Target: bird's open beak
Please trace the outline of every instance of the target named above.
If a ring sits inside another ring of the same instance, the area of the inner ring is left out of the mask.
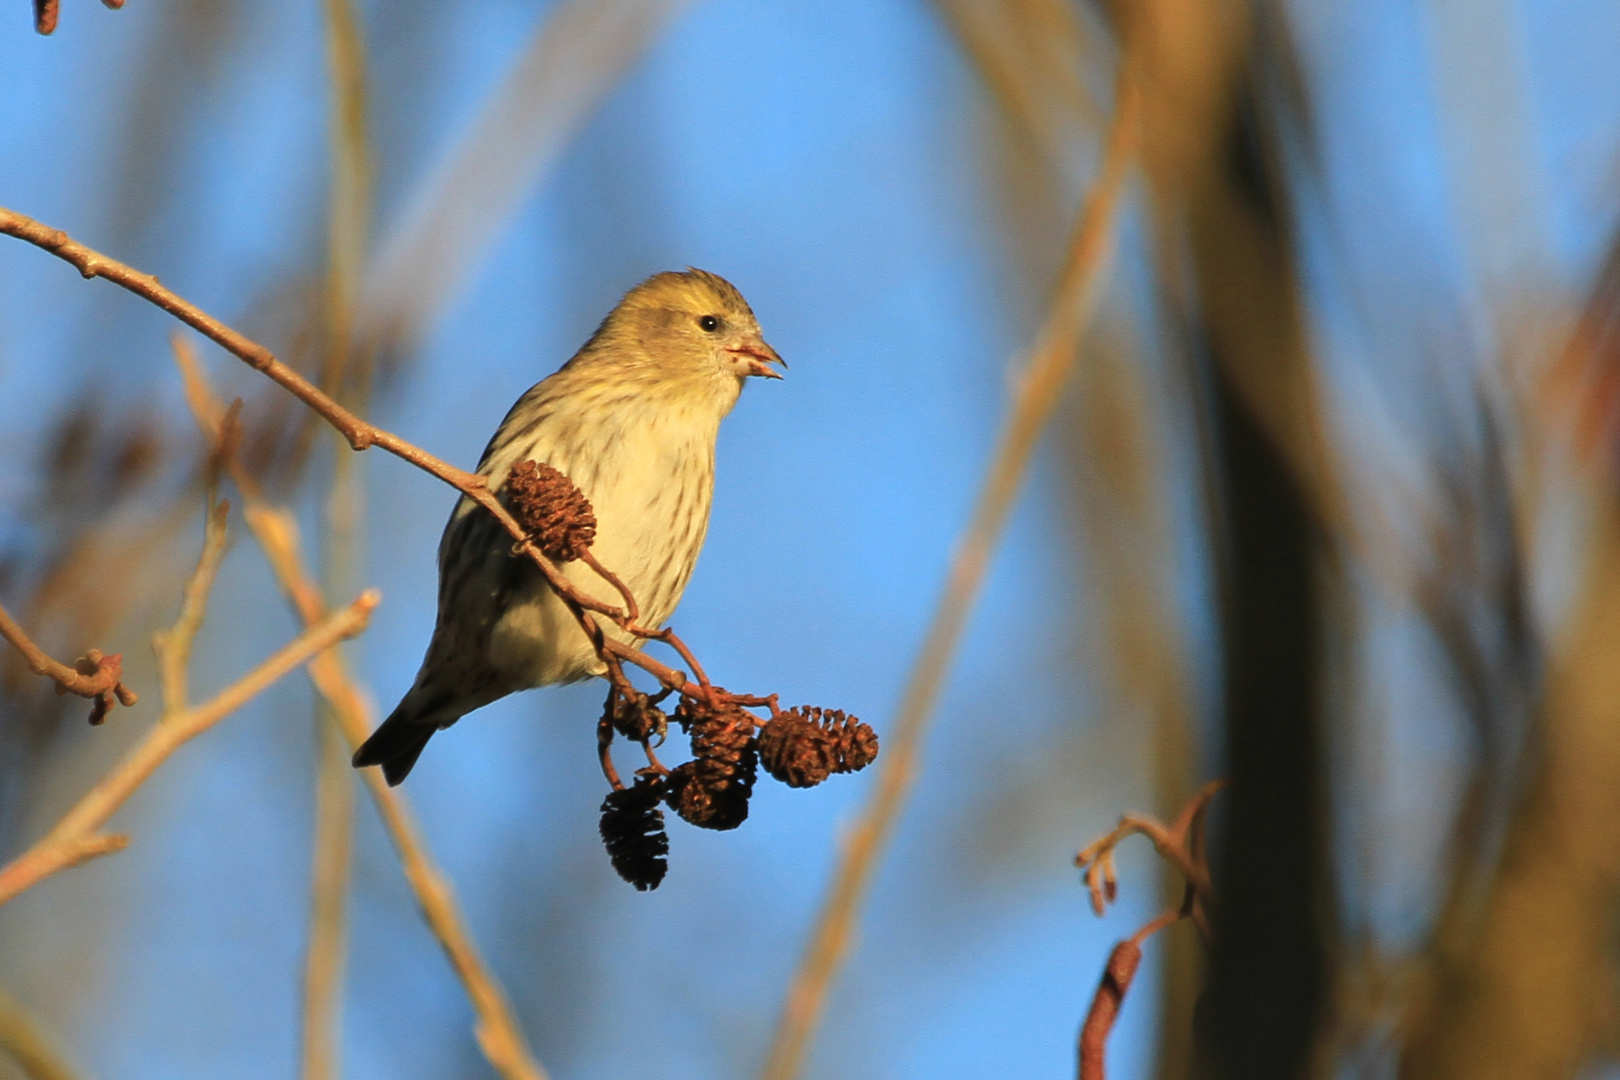
[[[745,362],[742,368],[744,375],[781,379],[782,375],[769,365],[778,364],[786,368],[786,362],[767,344],[761,339],[726,350]]]

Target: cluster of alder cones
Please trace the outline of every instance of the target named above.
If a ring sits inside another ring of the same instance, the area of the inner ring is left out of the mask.
[[[873,762],[878,752],[878,738],[870,726],[835,710],[804,707],[780,712],[764,722],[748,709],[727,702],[717,706],[684,697],[671,717],[690,737],[693,759],[668,771],[655,764],[639,771],[633,786],[616,788],[603,800],[600,832],[615,871],[641,891],[657,887],[665,875],[669,848],[662,807],[666,805],[689,824],[716,830],[735,829],[747,818],[749,801],[759,768],[791,787],[812,787],[834,773],[854,772]],[[615,730],[632,738],[664,723],[660,710],[647,694],[637,701],[616,703],[612,692],[608,701]]]
[[[655,889],[665,876],[669,848],[662,807],[667,806],[692,825],[719,830],[736,829],[747,817],[749,800],[759,767],[791,788],[811,787],[835,774],[858,771],[876,759],[879,740],[870,726],[840,711],[808,706],[780,711],[774,699],[735,695],[706,683],[681,693],[685,684],[667,684],[652,696],[631,687],[618,666],[610,663],[610,686],[598,736],[604,771],[614,788],[602,803],[600,832],[615,871],[639,890]],[[545,463],[523,462],[513,468],[502,491],[513,514],[547,558],[560,563],[582,558],[595,539],[596,520],[589,502],[567,476]],[[642,745],[650,763],[625,787],[612,766],[607,748],[615,733]],[[689,736],[693,759],[669,770],[652,752],[663,741],[671,719]],[[659,705],[673,694],[680,696],[672,714],[666,715]],[[764,720],[751,708],[768,705],[772,715]]]

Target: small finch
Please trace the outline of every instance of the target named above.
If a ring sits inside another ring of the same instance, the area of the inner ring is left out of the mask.
[[[491,438],[477,470],[497,492],[517,464],[530,461],[557,469],[579,487],[595,511],[596,531],[591,551],[637,598],[642,626],[659,627],[681,598],[707,532],[717,430],[750,376],[781,377],[770,365],[784,362],[764,340],[750,306],[732,285],[710,272],[659,273],[631,289],[572,359],[520,397]],[[582,629],[530,559],[512,554],[513,539],[493,517],[463,496],[447,523],[439,548],[438,615],[433,636],[413,685],[392,713],[353,756],[354,766],[381,765],[390,785],[406,777],[431,736],[469,712],[519,690],[580,680],[605,670]],[[621,603],[617,591],[584,563],[573,561],[559,568],[577,590],[610,603]],[[606,633],[631,644],[629,634],[598,618]]]

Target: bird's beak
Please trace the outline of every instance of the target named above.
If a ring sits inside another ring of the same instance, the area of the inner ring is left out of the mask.
[[[745,376],[755,376],[779,379],[783,376],[769,365],[780,364],[783,368],[787,367],[786,362],[767,344],[763,340],[757,339],[726,350],[745,362],[741,370]]]

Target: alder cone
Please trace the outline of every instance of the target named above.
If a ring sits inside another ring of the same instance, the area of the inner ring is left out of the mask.
[[[567,562],[580,558],[595,540],[596,520],[592,506],[577,486],[563,473],[546,463],[523,461],[512,467],[505,483],[510,508],[513,515],[546,557],[556,562]]]
[[[801,706],[782,713],[766,724],[758,739],[761,761],[773,777],[793,787],[808,787],[821,783],[831,774],[859,771],[875,760],[878,752],[878,737],[870,726],[838,710],[827,710],[811,706]]]
[[[599,830],[613,867],[622,878],[642,892],[657,888],[667,872],[668,841],[659,804],[663,796],[663,783],[659,779],[640,776],[633,787],[614,790],[603,800]]]
[[[839,763],[833,742],[826,730],[797,711],[789,711],[767,723],[757,739],[761,763],[771,776],[791,787],[800,788],[815,786],[828,778]]]
[[[675,768],[666,779],[666,802],[680,816],[693,825],[718,830],[735,829],[747,819],[750,794],[757,775],[758,752],[753,735],[754,717],[736,705],[716,709],[687,699],[676,709],[675,718],[690,734],[694,760]]]
[[[842,711],[811,709],[807,712],[818,713],[828,735],[836,763],[833,771],[843,773],[859,771],[874,761],[879,751],[878,735],[871,727],[853,716],[846,716]]]
[[[646,742],[655,737],[662,739],[667,728],[667,717],[653,702],[650,695],[637,691],[626,697],[615,691],[611,691],[605,711],[607,720],[618,733],[633,741]]]

